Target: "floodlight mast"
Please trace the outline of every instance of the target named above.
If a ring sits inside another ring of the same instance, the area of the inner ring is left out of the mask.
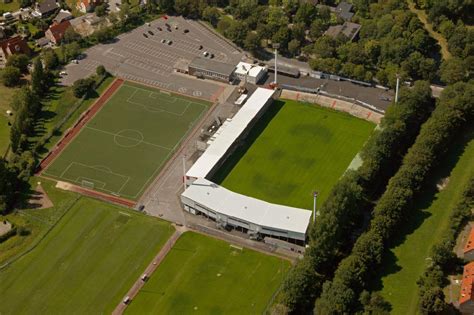
[[[277,82],[277,56],[278,48],[280,48],[280,43],[273,43],[272,46],[275,50],[275,68],[274,83],[276,86]]]
[[[399,87],[399,83],[400,77],[398,73],[396,75],[396,88],[395,99],[395,103],[399,102],[398,101]]]
[[[314,224],[316,216],[317,202],[317,198],[319,193],[318,191],[314,191],[313,194],[313,222]]]

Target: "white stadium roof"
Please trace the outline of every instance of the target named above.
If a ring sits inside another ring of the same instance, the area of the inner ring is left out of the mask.
[[[274,94],[274,90],[262,88],[257,88],[257,89],[232,119],[227,121],[218,129],[213,138],[215,138],[206,150],[188,171],[186,174],[188,177],[199,178],[204,178],[210,173],[213,168],[227,152],[232,145],[246,129],[249,124],[262,109],[267,102]]]
[[[274,204],[250,197],[233,192],[229,190],[203,178],[198,178],[183,192],[182,196],[188,198],[201,205],[207,208],[222,214],[249,222],[264,227],[274,228],[297,233],[305,234],[311,218],[311,211],[297,208]]]

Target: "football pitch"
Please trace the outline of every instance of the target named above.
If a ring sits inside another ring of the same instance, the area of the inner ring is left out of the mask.
[[[318,199],[320,204],[326,199],[331,189],[347,168],[375,128],[375,124],[354,117],[349,114],[311,104],[294,101],[281,100],[275,102],[250,133],[245,144],[232,155],[215,176],[215,180],[223,186],[233,191],[274,203],[308,209],[312,209],[313,203],[312,192],[316,190],[320,193]]]
[[[74,205],[58,223],[32,251],[0,272],[0,294],[2,298],[0,305],[0,314],[110,314],[173,232],[173,228],[167,223],[121,207],[82,197]]]
[[[191,232],[183,234],[145,285],[125,311],[129,314],[261,314],[288,272],[291,263],[284,260],[247,249],[238,249],[231,247],[228,243]]]
[[[103,192],[131,199],[137,199],[149,183],[157,174],[211,103],[183,97],[140,85],[126,82],[119,89],[90,121],[85,125],[74,139],[43,173],[46,176]]]

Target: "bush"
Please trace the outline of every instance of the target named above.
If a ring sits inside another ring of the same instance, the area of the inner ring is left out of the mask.
[[[91,78],[87,78],[85,79],[80,79],[74,82],[73,87],[73,93],[76,98],[80,98],[84,96],[88,93],[89,93],[93,86],[95,81]]]

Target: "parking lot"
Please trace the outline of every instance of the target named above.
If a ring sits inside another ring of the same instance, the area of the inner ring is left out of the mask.
[[[78,79],[84,78],[95,72],[97,66],[102,65],[115,76],[192,96],[214,100],[222,89],[218,83],[206,80],[199,80],[173,71],[174,66],[181,58],[189,61],[198,56],[203,57],[204,51],[213,56],[214,60],[232,64],[236,64],[242,59],[242,54],[231,45],[204,26],[195,21],[185,19],[181,17],[168,17],[167,19],[161,18],[140,27],[128,33],[120,35],[113,43],[97,45],[85,51],[85,57],[76,64],[72,63],[66,66],[66,74],[63,78],[62,83],[69,86]]]

